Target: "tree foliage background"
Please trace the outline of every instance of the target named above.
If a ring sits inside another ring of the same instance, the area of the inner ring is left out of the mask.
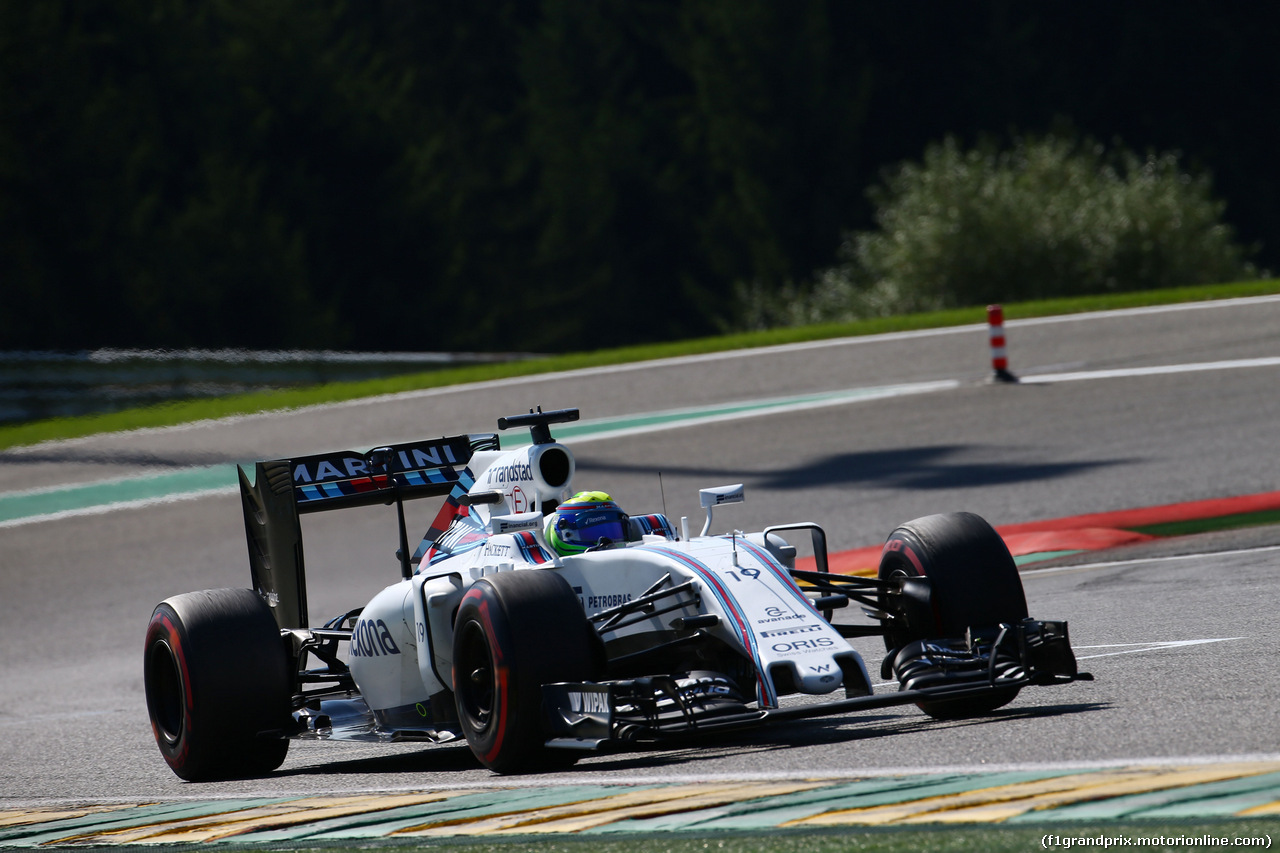
[[[1225,204],[1211,195],[1208,177],[1184,172],[1175,153],[1137,155],[1123,148],[1110,150],[1094,141],[1050,137],[1017,140],[999,151],[991,143],[962,151],[953,137],[927,147],[922,162],[908,161],[888,171],[867,193],[876,207],[874,230],[848,233],[839,250],[840,264],[818,272],[813,280],[769,289],[757,282],[738,286],[739,324],[748,329],[845,321],[984,304],[1255,279],[1261,275],[1222,217]]]
[[[1065,122],[1099,140],[1121,139],[1135,152],[1180,150],[1185,165],[1208,176],[1242,240],[1261,245],[1260,265],[1280,262],[1280,159],[1273,156],[1280,77],[1273,66],[1274,13],[1258,5],[1185,0],[1002,2],[695,0],[431,0],[6,0],[0,17],[0,349],[80,349],[97,346],[528,350],[578,349],[704,334],[734,319],[742,282],[777,293],[839,262],[842,234],[873,226],[876,208],[866,191],[891,167],[950,135],[966,144],[988,134],[1042,133]]]

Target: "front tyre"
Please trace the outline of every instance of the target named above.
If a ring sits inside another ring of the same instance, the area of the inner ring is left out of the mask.
[[[549,570],[526,570],[489,576],[474,583],[463,596],[455,621],[453,652],[453,682],[458,717],[472,751],[484,765],[499,773],[527,772],[572,764],[577,753],[547,749],[544,744],[542,685],[550,683],[592,681],[602,669],[603,651],[597,634],[585,616],[578,597],[563,578]]]
[[[892,652],[920,640],[962,638],[970,628],[976,635],[996,635],[1000,624],[1021,622],[1029,614],[1017,566],[1002,538],[985,520],[975,514],[962,512],[927,516],[904,524],[892,532],[884,545],[878,575],[882,579],[928,577],[932,590],[931,611],[913,624],[900,625],[886,634],[886,648]],[[918,703],[921,709],[940,720],[981,715],[1013,701],[1019,691],[1015,688],[996,690],[987,695],[972,698]]]
[[[247,589],[219,589],[182,594],[169,598],[155,608],[145,637],[144,682],[148,709],[156,741],[165,760],[178,776],[192,782],[264,775],[281,766],[289,748],[283,732],[289,726],[292,683],[289,660],[276,621],[258,593]]]

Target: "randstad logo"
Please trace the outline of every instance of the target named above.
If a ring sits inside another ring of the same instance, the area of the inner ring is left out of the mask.
[[[534,479],[531,465],[527,463],[512,463],[512,464],[491,469],[487,476],[488,482],[502,484],[516,482],[530,482]]]

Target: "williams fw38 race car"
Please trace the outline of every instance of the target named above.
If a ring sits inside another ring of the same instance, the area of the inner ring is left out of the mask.
[[[711,533],[714,510],[744,500],[742,485],[712,487],[699,493],[707,517],[696,536],[683,518],[678,529],[662,514],[628,515],[603,492],[573,492],[574,455],[551,437],[551,425],[578,419],[573,409],[500,418],[499,429],[529,428],[533,443],[503,451],[497,434],[462,435],[384,447],[257,463],[253,481],[239,470],[253,588],[208,590],[177,595],[156,606],[146,634],[144,681],[149,714],[160,752],[182,779],[207,780],[266,774],[282,765],[291,739],[445,743],[464,740],[481,763],[502,774],[567,767],[586,753],[792,719],[911,704],[942,720],[982,715],[1011,701],[1022,688],[1090,678],[1077,670],[1065,622],[1030,619],[1017,568],[1000,536],[976,514],[931,515],[903,525],[888,536],[876,579],[828,573],[825,533],[813,522],[782,523],[757,532]],[[319,627],[309,625],[300,515],[377,504],[396,506],[401,579]],[[882,635],[887,652],[879,677],[898,681],[899,689],[874,695],[866,666],[847,639]],[[420,545],[411,549],[404,503],[425,496],[445,499]],[[788,537],[810,540],[815,571],[801,571]],[[834,619],[852,605],[865,616],[851,625]],[[826,698],[779,702],[795,693]]]

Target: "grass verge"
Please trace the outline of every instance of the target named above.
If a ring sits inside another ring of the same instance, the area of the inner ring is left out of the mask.
[[[743,333],[682,341],[561,355],[505,364],[468,366],[357,382],[324,384],[293,389],[178,402],[106,414],[52,419],[0,427],[0,449],[103,433],[164,426],[283,409],[294,408],[439,387],[600,366],[827,339],[947,327],[985,321],[985,306],[857,321]],[[1038,301],[1005,305],[1006,320],[1145,306],[1234,298],[1280,293],[1280,280],[1257,281]]]
[[[760,833],[725,832],[711,835],[661,833],[617,838],[590,836],[519,837],[500,841],[485,839],[465,840],[445,839],[427,844],[411,841],[374,842],[372,846],[395,849],[398,853],[581,853],[704,853],[756,853],[763,850],[772,853],[914,853],[925,850],[944,850],[959,853],[1026,853],[1033,850],[1102,849],[1133,847],[1153,851],[1196,851],[1234,848],[1269,849],[1272,841],[1280,841],[1280,819],[1229,819],[1208,821],[1125,821],[1086,823],[1056,822],[1034,825],[937,825],[918,828],[851,828],[818,832],[785,830]],[[321,844],[308,845],[306,850],[351,851],[370,849]],[[302,852],[302,847],[272,845],[274,850]]]
[[[1133,531],[1159,537],[1169,537],[1221,531],[1275,524],[1280,524],[1280,510],[1267,510],[1257,512],[1134,527]]]

